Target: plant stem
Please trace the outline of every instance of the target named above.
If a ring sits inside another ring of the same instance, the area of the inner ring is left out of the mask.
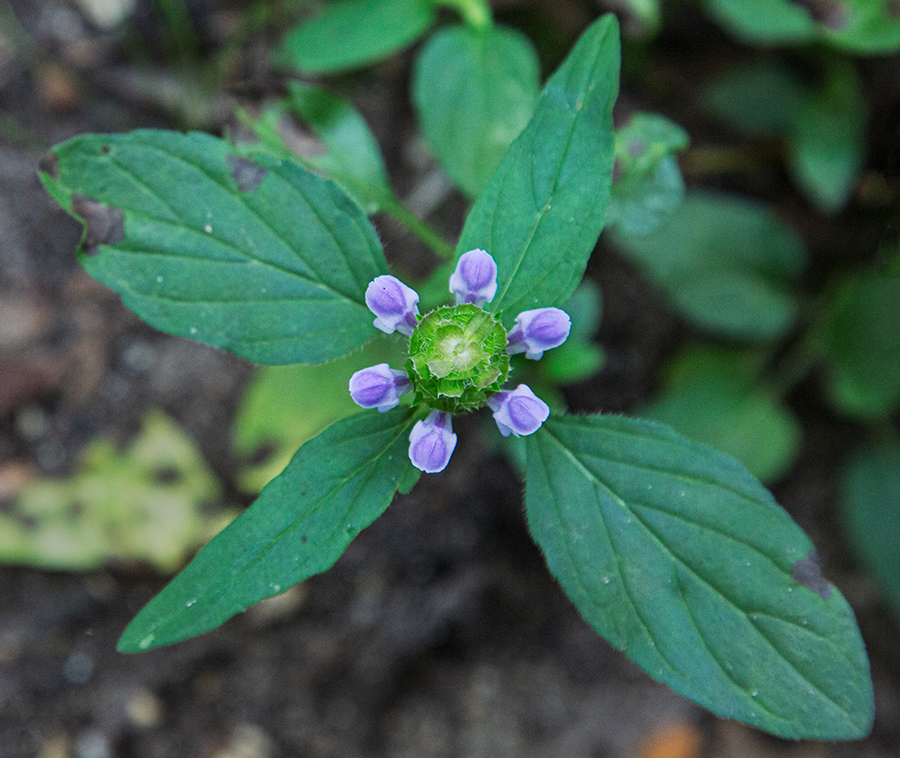
[[[171,37],[168,41],[170,57],[185,64],[196,64],[200,59],[200,42],[198,38],[184,0],[156,0],[156,4],[162,16],[164,22],[163,26]]]
[[[426,224],[410,212],[400,201],[396,201],[383,204],[383,210],[405,226],[418,238],[432,249],[441,259],[450,260],[455,256],[455,249]]]
[[[806,377],[815,366],[819,359],[817,352],[812,349],[809,338],[805,338],[799,342],[787,356],[781,361],[768,384],[769,393],[773,398],[781,400],[801,381]]]
[[[489,28],[493,23],[493,19],[490,7],[485,0],[437,0],[438,3],[454,8],[463,18],[466,23],[473,28],[481,30]]]

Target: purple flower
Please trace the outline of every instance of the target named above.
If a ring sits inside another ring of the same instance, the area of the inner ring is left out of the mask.
[[[364,408],[376,408],[383,413],[397,406],[401,396],[412,389],[412,385],[405,371],[391,369],[386,362],[354,372],[349,383],[349,391],[354,402]]]
[[[549,307],[520,312],[516,319],[516,325],[509,331],[507,351],[510,355],[525,352],[528,359],[539,360],[545,351],[559,346],[567,339],[571,326],[570,317],[559,308]]]
[[[456,295],[456,304],[471,303],[480,307],[492,300],[497,290],[497,267],[495,261],[486,251],[479,249],[474,249],[463,254],[458,261],[456,268],[449,281],[449,290]]]
[[[387,334],[397,331],[409,337],[417,325],[419,295],[415,291],[393,276],[383,275],[377,277],[368,285],[365,295],[366,304],[375,315],[374,326]]]
[[[434,410],[429,414],[427,418],[415,424],[410,434],[409,457],[415,467],[426,473],[436,473],[442,471],[447,465],[457,442],[457,437],[452,431],[452,419],[451,414]]]
[[[494,411],[493,415],[501,434],[505,437],[511,434],[515,436],[529,435],[535,432],[549,416],[549,407],[539,398],[532,391],[527,385],[521,384],[513,391],[502,391],[495,394],[487,401],[489,407]]]

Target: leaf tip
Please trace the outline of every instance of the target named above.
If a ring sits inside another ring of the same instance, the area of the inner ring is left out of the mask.
[[[51,151],[46,153],[39,161],[38,164],[39,171],[47,175],[53,180],[57,180],[59,177],[59,159],[57,155]]]

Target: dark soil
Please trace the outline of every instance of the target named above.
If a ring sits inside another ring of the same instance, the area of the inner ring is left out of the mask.
[[[822,410],[814,377],[791,395],[807,430],[805,452],[775,494],[819,546],[827,572],[854,605],[872,654],[878,714],[872,737],[850,744],[787,743],[712,716],[650,679],[588,628],[551,578],[524,524],[520,482],[506,461],[490,453],[477,418],[459,422],[460,446],[447,472],[427,477],[356,540],[335,567],[200,638],[151,653],[125,657],[114,650],[125,624],[167,580],[147,570],[121,567],[87,574],[54,573],[18,567],[0,569],[0,758],[363,757],[705,758],[900,756],[900,629],[843,545],[834,521],[836,466],[860,432]],[[75,0],[13,0],[8,5],[19,25],[0,24],[0,495],[22,465],[59,476],[71,471],[79,449],[98,433],[127,442],[147,407],[162,407],[190,433],[229,492],[227,506],[246,506],[231,477],[235,463],[228,432],[242,388],[253,370],[247,362],[202,345],[156,333],[123,308],[116,297],[81,271],[74,256],[81,229],[45,195],[36,177],[36,165],[49,146],[77,133],[146,127],[228,129],[233,104],[255,105],[278,93],[282,82],[265,64],[274,31],[251,30],[234,50],[226,46],[245,4],[205,0],[189,1],[205,61],[220,61],[215,86],[195,97],[167,46],[153,2],[139,0],[130,32],[99,30],[84,18]],[[880,177],[894,193],[874,207],[861,197],[836,219],[817,216],[798,198],[776,160],[765,159],[748,175],[688,175],[691,182],[740,190],[772,201],[804,231],[814,255],[813,281],[849,261],[870,260],[886,237],[900,191],[897,181],[900,67],[897,57],[864,62],[874,131],[867,181]],[[601,243],[589,270],[604,291],[604,320],[599,338],[608,354],[603,374],[566,391],[576,409],[626,412],[655,388],[661,364],[691,334],[631,267]],[[397,190],[451,239],[460,229],[465,206],[420,148],[409,103],[408,54],[340,82],[376,130]],[[732,55],[751,56],[688,7],[653,48],[653,77],[626,78],[622,103],[661,110],[691,129],[695,149],[727,142],[692,106],[691,81]],[[590,1],[498,1],[498,14],[531,32],[546,21],[540,45],[548,71],[600,8]],[[375,218],[389,258],[421,271],[432,262],[422,246],[388,219]]]

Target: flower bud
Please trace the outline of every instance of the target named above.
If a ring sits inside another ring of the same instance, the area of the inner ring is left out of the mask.
[[[549,406],[536,396],[527,385],[521,384],[515,390],[498,392],[487,401],[489,407],[494,411],[493,416],[501,433],[505,437],[511,434],[515,436],[529,435],[536,431],[549,416]]]
[[[393,276],[383,275],[377,277],[368,285],[365,295],[366,306],[376,315],[373,326],[388,334],[398,331],[407,336],[411,335],[417,324],[419,296],[415,291]]]
[[[391,369],[386,362],[354,372],[349,383],[349,391],[354,402],[364,408],[376,408],[383,413],[397,406],[401,396],[412,389],[412,385],[405,371]]]
[[[470,303],[480,307],[492,300],[497,290],[497,267],[493,258],[485,250],[475,249],[465,253],[459,258],[456,268],[449,281],[449,290],[456,295],[456,304]]]
[[[511,355],[525,352],[528,359],[539,360],[545,351],[559,346],[567,339],[571,326],[570,317],[559,308],[549,307],[520,312],[516,319],[516,324],[508,334],[507,353]]]
[[[457,442],[457,437],[452,431],[451,414],[438,411],[432,411],[426,419],[415,424],[410,434],[409,457],[414,466],[425,473],[436,473],[442,471],[447,465]]]

